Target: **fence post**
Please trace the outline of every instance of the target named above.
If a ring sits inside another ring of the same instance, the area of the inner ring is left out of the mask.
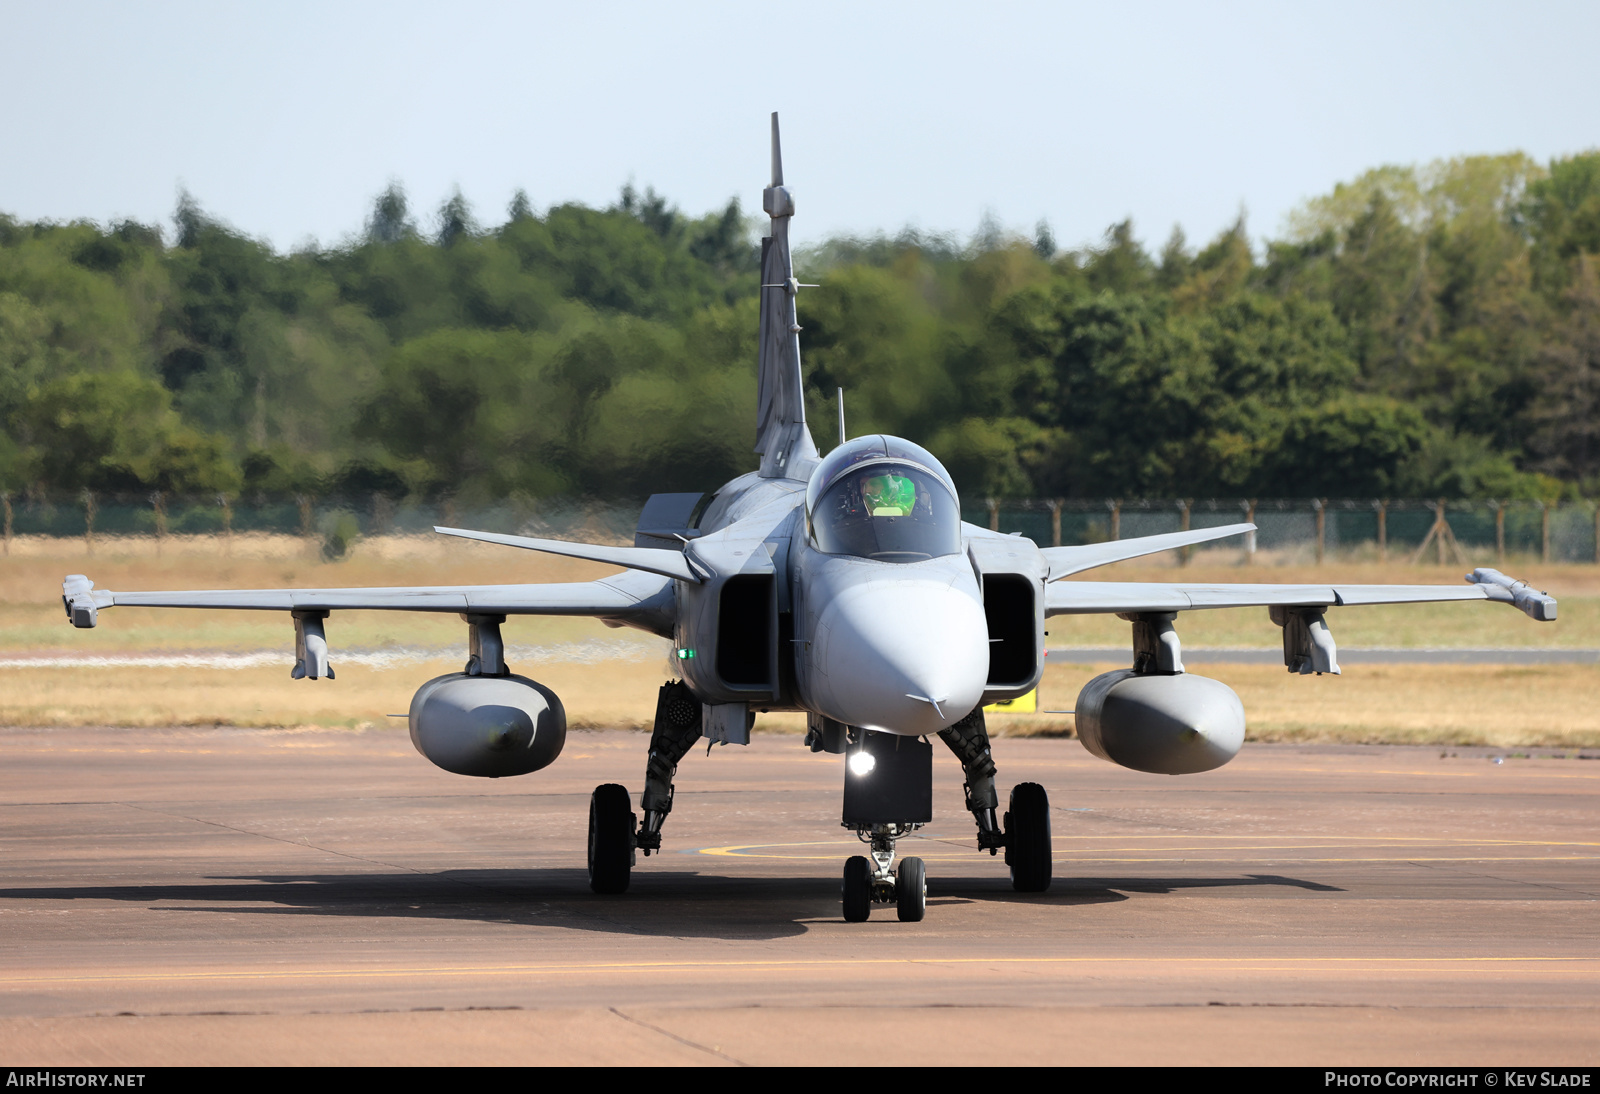
[[[296,494],[296,500],[300,515],[300,533],[302,538],[310,541],[312,534],[313,500],[311,496],[306,494]]]
[[[1496,559],[1498,564],[1503,564],[1505,559],[1504,522],[1505,509],[1504,502],[1498,500],[1493,503],[1495,512],[1496,546]]]
[[[395,507],[393,499],[383,493],[374,493],[372,502],[373,520],[372,535],[388,535],[392,529]]]
[[[230,500],[226,494],[218,493],[217,502],[221,510],[221,515],[224,537],[225,554],[231,555],[232,537],[232,512]]]
[[[1061,521],[1061,515],[1064,499],[1056,498],[1048,502],[1051,515],[1052,546],[1058,547],[1062,545]]]
[[[1541,512],[1541,562],[1548,564],[1550,560],[1550,504],[1541,500],[1540,504]]]
[[[1120,540],[1120,518],[1121,500],[1119,499],[1110,503],[1111,516],[1110,533],[1110,540],[1115,541]]]
[[[1191,528],[1192,499],[1181,499],[1177,502],[1180,512],[1180,530],[1186,532]],[[1187,566],[1190,560],[1192,548],[1186,545],[1179,550],[1179,566]]]
[[[1253,530],[1246,533],[1245,540],[1245,563],[1252,566],[1257,548],[1257,532]],[[1256,499],[1252,498],[1245,505],[1247,523],[1255,524],[1256,508]]]
[[[997,500],[991,497],[986,499],[986,503],[989,514],[989,527],[991,531],[999,532],[999,509]]]
[[[13,511],[10,491],[2,491],[0,495],[0,503],[3,503],[3,515],[4,519],[3,536],[4,554],[9,556],[13,529]]]
[[[1376,503],[1377,515],[1377,532],[1379,559],[1381,563],[1385,563],[1387,558],[1386,516],[1387,510],[1387,499],[1381,499]]]
[[[167,530],[167,520],[164,493],[158,490],[149,495],[153,507],[156,535],[157,557],[162,557],[164,541]]]
[[[1325,537],[1326,499],[1313,499],[1312,502],[1316,516],[1316,530],[1315,561],[1318,566],[1323,565],[1325,553]]]
[[[84,488],[81,492],[80,496],[85,512],[85,533],[86,555],[93,556],[94,542],[93,538],[96,509],[95,496],[91,490]]]

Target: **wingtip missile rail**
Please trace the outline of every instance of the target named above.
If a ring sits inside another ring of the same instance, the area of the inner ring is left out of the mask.
[[[1558,607],[1556,599],[1545,592],[1535,590],[1525,582],[1516,580],[1492,568],[1480,567],[1465,576],[1465,580],[1482,588],[1487,599],[1509,603],[1536,621],[1551,622],[1556,621]]]

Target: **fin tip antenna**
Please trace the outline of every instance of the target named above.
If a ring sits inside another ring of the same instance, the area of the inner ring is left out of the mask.
[[[778,112],[774,111],[771,115],[771,166],[772,180],[771,185],[775,187],[783,185],[783,177],[780,142]]]

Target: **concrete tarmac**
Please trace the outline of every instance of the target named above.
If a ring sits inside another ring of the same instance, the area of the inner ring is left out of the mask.
[[[1340,664],[1465,664],[1498,665],[1600,664],[1600,648],[1477,648],[1339,647],[1337,655]],[[1184,646],[1182,655],[1185,662],[1235,664],[1283,664],[1282,648]],[[1132,652],[1128,646],[1112,647],[1050,647],[1045,654],[1057,663],[1082,664],[1132,664]]]
[[[1130,772],[1091,758],[1074,740],[998,739],[1001,785],[1037,780],[1051,793],[1056,880],[1047,894],[1014,894],[1002,861],[976,852],[955,760],[936,744],[936,822],[900,847],[928,861],[929,907],[925,922],[905,925],[884,905],[863,925],[840,921],[841,863],[860,846],[837,825],[843,759],[806,752],[796,736],[758,735],[750,747],[697,748],[683,763],[663,856],[639,859],[627,896],[590,894],[583,863],[589,790],[611,780],[640,791],[646,735],[576,730],[553,768],[515,780],[472,780],[438,771],[413,752],[404,730],[0,729],[0,1062],[17,1066],[336,1063],[433,1064],[1213,1064],[1594,1066],[1600,1055],[1600,762],[1473,750],[1251,745],[1222,771],[1176,779]]]

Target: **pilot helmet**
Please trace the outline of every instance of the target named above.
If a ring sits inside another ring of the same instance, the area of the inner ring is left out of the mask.
[[[875,517],[912,515],[916,502],[916,486],[914,480],[908,475],[896,473],[895,468],[885,468],[882,473],[866,475],[861,481],[862,500],[868,513]]]

